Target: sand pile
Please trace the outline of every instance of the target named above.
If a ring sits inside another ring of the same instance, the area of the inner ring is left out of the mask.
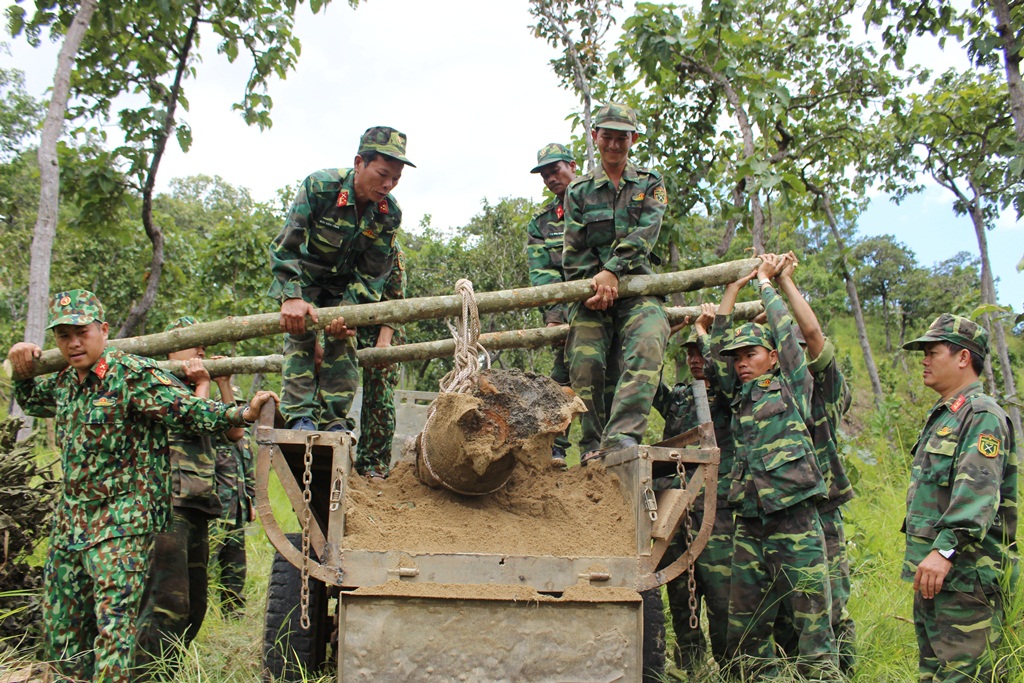
[[[621,495],[617,478],[599,465],[559,472],[521,460],[505,486],[494,494],[478,497],[462,496],[443,489],[431,489],[418,481],[412,463],[399,463],[387,480],[372,482],[352,476],[348,493],[344,548],[378,551],[399,550],[421,553],[490,553],[513,555],[572,557],[607,556],[626,557],[635,555],[635,519]]]

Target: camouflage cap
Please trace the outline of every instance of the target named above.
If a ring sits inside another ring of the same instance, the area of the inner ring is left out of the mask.
[[[68,325],[83,326],[95,322],[105,322],[103,306],[94,293],[80,288],[56,293],[50,301],[47,329],[51,329],[59,325]]]
[[[558,143],[549,143],[537,152],[537,165],[531,169],[530,173],[539,173],[543,167],[560,161],[573,162],[576,161],[567,147]]]
[[[924,335],[904,344],[903,348],[907,350],[923,350],[927,343],[939,341],[948,341],[974,352],[984,359],[988,354],[988,332],[980,325],[966,318],[948,313],[944,313],[934,320]]]
[[[635,111],[627,105],[615,103],[609,103],[599,108],[595,115],[593,126],[595,128],[603,128],[633,132],[637,132],[637,117]]]
[[[729,355],[742,348],[753,346],[760,346],[770,350],[776,350],[775,341],[771,332],[766,326],[756,323],[748,322],[737,328],[733,341],[721,349],[721,353]]]
[[[361,156],[364,152],[373,151],[385,155],[410,166],[416,167],[405,155],[406,151],[407,139],[406,135],[392,128],[383,126],[376,126],[367,129],[361,137],[358,152]]]
[[[691,328],[691,329],[685,340],[681,343],[684,347],[693,346],[699,346],[698,340],[698,336],[696,328]]]
[[[198,324],[199,321],[194,316],[183,316],[171,322],[164,328],[163,332],[168,332],[174,329],[182,328]]]

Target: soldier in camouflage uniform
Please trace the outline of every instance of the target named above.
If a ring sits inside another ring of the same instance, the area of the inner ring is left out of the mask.
[[[372,127],[363,134],[353,169],[325,169],[306,177],[289,211],[287,222],[271,246],[271,269],[275,277],[268,295],[281,300],[281,329],[286,333],[281,410],[290,428],[350,431],[354,426],[348,416],[358,382],[355,341],[344,336],[325,335],[323,363],[318,373],[313,365],[317,332],[306,329],[306,316],[317,322],[315,308],[380,301],[387,278],[394,266],[396,240],[401,221],[401,210],[390,192],[400,179],[404,165],[413,165],[405,156],[407,136],[389,127]],[[347,336],[354,336],[355,330],[347,330]]]
[[[155,536],[149,575],[139,616],[136,661],[140,669],[151,666],[154,661],[167,659],[171,664],[182,648],[187,648],[198,634],[206,614],[208,602],[209,524],[223,513],[216,480],[216,454],[213,444],[214,437],[169,430],[168,441],[170,456],[172,514],[169,529]],[[191,391],[198,397],[210,399],[211,376],[201,365],[206,352],[202,346],[168,353],[168,359],[184,362]],[[164,332],[197,324],[195,317],[185,316],[170,323]],[[223,435],[233,441],[242,438],[244,430],[234,426]],[[234,400],[225,400],[224,404],[233,405]]]
[[[772,632],[782,602],[789,601],[799,642],[797,661],[800,670],[819,678],[833,676],[839,665],[830,618],[831,602],[825,544],[816,505],[827,493],[808,429],[813,382],[804,353],[793,334],[793,322],[769,278],[778,270],[779,258],[768,253],[757,270],[727,286],[711,335],[711,357],[723,391],[730,399],[733,414],[732,429],[736,454],[729,497],[737,512],[731,579],[728,636],[730,666],[764,676],[773,676],[777,668]],[[740,289],[756,275],[770,326],[747,323],[738,329],[732,342],[726,344],[733,306]],[[733,355],[731,366],[724,356]]]
[[[711,372],[705,372],[705,353],[709,354],[707,330],[714,318],[713,306],[706,305],[705,310],[695,323],[695,328],[684,344],[687,354],[687,364],[694,380],[705,382],[712,420],[720,455],[716,518],[706,547],[697,558],[694,568],[698,620],[702,596],[706,605],[712,654],[721,667],[726,667],[728,611],[734,524],[733,511],[728,502],[730,483],[728,475],[733,466],[734,454],[731,430],[731,411]],[[685,670],[697,669],[706,658],[706,644],[700,628],[690,628],[689,587],[688,577],[684,574],[666,585],[668,601],[676,639],[676,661],[679,668]],[[692,384],[679,382],[671,389],[665,384],[660,385],[653,404],[665,419],[664,440],[682,434],[699,425]],[[664,563],[672,562],[685,552],[688,543],[681,530],[666,554]],[[698,529],[702,523],[704,500],[702,493],[694,503],[691,518],[692,529]]]
[[[575,160],[567,147],[557,143],[550,143],[537,152],[537,164],[530,173],[539,173],[547,188],[556,197],[536,211],[528,226],[527,257],[531,287],[566,281],[562,266],[562,255],[564,243],[564,213],[563,200],[569,184],[577,177]],[[554,361],[551,378],[563,386],[570,385],[569,370],[565,361],[565,345],[554,346]],[[546,326],[551,327],[568,323],[568,304],[557,304],[540,308]],[[552,452],[553,466],[557,469],[564,469],[566,452],[570,445],[567,434],[561,434],[555,440]]]
[[[219,586],[221,611],[225,615],[236,615],[244,605],[244,586],[247,573],[247,561],[245,545],[245,529],[247,524],[255,519],[254,462],[247,435],[233,442],[226,434],[215,439],[217,492],[221,503],[222,513],[210,534],[211,552],[211,569],[216,573]],[[230,375],[215,378],[221,393],[221,402],[228,403],[236,402]]]
[[[566,191],[563,265],[566,281],[590,279],[594,294],[590,299],[570,306],[570,330],[567,342],[571,385],[589,410],[581,416],[583,461],[601,455],[603,450],[632,446],[642,440],[658,382],[659,372],[670,327],[661,300],[647,296],[619,299],[618,282],[621,275],[653,273],[650,250],[656,245],[668,198],[659,174],[635,166],[628,159],[629,150],[638,137],[636,113],[626,105],[606,104],[596,112],[592,134],[602,158],[597,169],[572,182]],[[609,359],[619,354],[612,344],[616,335],[621,342],[621,372],[610,401],[605,400],[605,380]]]
[[[399,379],[399,368],[395,363],[375,367],[363,367],[363,393],[360,417],[360,434],[355,465],[357,472],[363,475],[386,476],[389,468],[396,425],[395,392]],[[401,343],[401,328],[396,324],[357,328],[357,337],[360,347],[387,347],[396,342]],[[395,300],[404,299],[407,282],[403,252],[397,242],[395,264],[387,279],[381,300]]]
[[[842,506],[854,497],[853,488],[839,455],[837,434],[840,422],[851,405],[852,395],[847,382],[836,361],[836,351],[832,342],[824,336],[816,316],[793,280],[796,258],[791,251],[784,259],[784,266],[774,279],[789,302],[791,312],[798,325],[798,341],[804,345],[809,358],[808,368],[814,379],[811,407],[812,423],[809,427],[819,467],[823,474],[828,491],[827,499],[818,503],[818,511],[825,539],[829,570],[832,624],[837,643],[841,671],[851,674],[855,657],[855,625],[848,608],[851,587]],[[786,603],[776,623],[774,638],[783,652],[794,653],[798,651],[797,636]]]
[[[993,656],[1002,638],[1003,598],[999,582],[1005,578],[1016,579],[1017,485],[1018,456],[1013,429],[1006,413],[993,398],[983,393],[979,378],[988,349],[988,332],[973,321],[947,313],[938,317],[924,335],[903,345],[906,350],[923,350],[923,383],[939,395],[915,446],[905,522],[906,547],[902,579],[914,582],[914,621],[919,649],[919,681],[934,683],[1002,680],[1003,672],[995,671]]]
[[[57,293],[51,300],[48,329],[53,329],[57,346],[71,367],[49,377],[14,381],[15,398],[28,415],[55,418],[63,475],[63,490],[55,510],[44,572],[44,656],[56,664],[59,680],[125,683],[131,680],[138,610],[147,574],[152,535],[165,529],[170,515],[170,485],[167,428],[213,434],[255,419],[271,392],[260,392],[245,410],[196,397],[148,360],[106,346],[109,331],[100,301],[85,289]],[[28,376],[42,350],[33,343],[23,342],[12,346],[8,356],[17,375]]]

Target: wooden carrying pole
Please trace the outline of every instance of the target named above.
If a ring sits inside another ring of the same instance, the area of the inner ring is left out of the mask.
[[[238,317],[232,317],[145,336],[111,340],[110,345],[129,353],[152,357],[183,349],[280,334],[278,312]],[[444,295],[317,309],[319,322],[309,326],[321,329],[341,316],[352,327],[433,319],[461,315],[462,301],[458,295]],[[626,276],[619,282],[619,297],[628,297],[645,295],[658,296],[728,284],[749,273],[760,265],[760,259],[752,258],[717,264],[691,270],[659,274]],[[480,313],[490,313],[585,300],[592,295],[590,279],[525,288],[476,294],[477,307]],[[56,372],[67,364],[57,349],[51,349],[43,352],[32,371],[33,376]]]
[[[454,352],[454,339],[441,340],[380,348],[367,348],[356,351],[360,365],[366,366],[427,360],[438,358],[451,358]],[[569,325],[561,325],[554,327],[535,328],[480,334],[479,342],[489,351],[519,348],[538,348],[564,341],[568,336]],[[282,372],[283,355],[276,354],[267,356],[235,357],[204,361],[204,366],[212,376],[264,373],[270,374]],[[736,305],[733,314],[734,320],[751,320],[763,310],[761,302],[743,302]],[[672,325],[684,322],[687,317],[694,318],[701,312],[698,306],[665,308]],[[157,366],[184,378],[181,361],[159,361]]]

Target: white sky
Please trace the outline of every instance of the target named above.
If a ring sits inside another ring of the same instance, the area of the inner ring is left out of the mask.
[[[241,56],[234,66],[215,53],[215,42],[206,35],[197,77],[186,85],[191,109],[180,116],[192,126],[194,144],[187,155],[171,143],[160,170],[159,186],[165,188],[170,179],[195,174],[219,175],[232,184],[248,187],[257,200],[272,198],[277,188],[296,185],[305,175],[320,168],[351,165],[360,133],[370,125],[390,125],[409,135],[408,156],[419,168],[407,168],[395,193],[404,211],[406,229],[414,229],[424,214],[432,214],[432,225],[442,229],[466,224],[486,199],[493,203],[503,197],[541,197],[540,177],[529,174],[538,148],[551,141],[568,142],[571,132],[567,118],[578,106],[574,97],[560,87],[548,63],[555,51],[531,34],[527,0],[366,0],[354,11],[342,0],[334,0],[325,12],[313,17],[306,5],[300,5],[295,32],[303,44],[297,69],[284,81],[271,81],[273,127],[265,133],[246,125],[230,105],[241,98],[248,67]],[[889,232],[915,250],[921,262],[929,265],[962,250],[978,250],[968,218],[955,218],[941,196],[929,193],[896,209],[885,206],[868,212],[860,224],[866,234]],[[1002,302],[1020,309],[1024,303],[1024,277],[1013,268],[1024,253],[1024,228],[1006,216],[988,236]],[[25,69],[30,92],[41,97],[51,83],[57,47],[33,50],[21,39],[11,42],[12,56],[0,54],[0,65]],[[933,66],[958,60],[958,46],[942,54],[931,52],[918,60]],[[924,217],[923,208],[936,203],[947,208]]]

